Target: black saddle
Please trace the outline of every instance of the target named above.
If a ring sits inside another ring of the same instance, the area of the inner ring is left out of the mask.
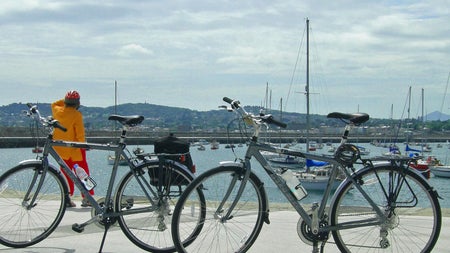
[[[327,115],[327,118],[333,118],[340,119],[342,120],[351,122],[356,125],[359,125],[369,120],[369,115],[365,113],[348,113],[332,112]]]
[[[123,125],[131,126],[135,126],[139,124],[144,120],[144,116],[138,115],[127,116],[115,115],[110,115],[108,119],[109,120],[113,120],[117,121]]]

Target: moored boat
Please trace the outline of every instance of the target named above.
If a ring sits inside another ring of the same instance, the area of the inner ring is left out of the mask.
[[[305,163],[303,158],[295,157],[291,156],[287,156],[281,155],[281,156],[269,158],[269,161],[273,163],[280,164],[302,164],[304,165]]]
[[[332,168],[328,163],[319,161],[315,161],[307,159],[306,162],[307,170],[302,172],[296,172],[296,175],[299,180],[304,188],[311,191],[320,191],[326,189],[329,181],[330,176],[330,172]],[[332,189],[335,190],[343,180],[344,178],[338,175],[332,186]]]
[[[42,153],[43,151],[42,147],[37,146],[32,149],[32,153]]]
[[[429,156],[427,159],[428,165],[429,163],[429,168],[431,172],[434,176],[439,177],[450,178],[450,165],[445,165],[440,162],[435,156]]]
[[[450,178],[450,165],[434,165],[429,167],[432,174],[437,177]]]

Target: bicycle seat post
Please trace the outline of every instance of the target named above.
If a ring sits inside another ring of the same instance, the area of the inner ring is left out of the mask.
[[[354,125],[351,123],[347,123],[344,128],[344,132],[342,136],[341,137],[341,141],[340,145],[342,145],[346,143],[350,132]]]
[[[122,131],[120,137],[119,144],[125,144],[126,142],[125,143],[127,131],[128,129],[126,125],[123,125],[122,127]]]

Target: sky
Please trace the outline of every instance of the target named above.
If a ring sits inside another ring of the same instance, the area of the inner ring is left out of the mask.
[[[243,105],[266,105],[270,108],[302,113],[306,113],[306,19],[309,19],[309,65],[310,113],[326,115],[330,111],[353,112],[365,112],[376,118],[397,118],[418,117],[436,110],[450,115],[450,94],[445,92],[450,72],[450,0],[395,1],[343,0],[330,1],[266,0],[232,1],[218,0],[173,1],[129,0],[100,1],[84,0],[1,0],[0,5],[0,84],[2,90],[0,105],[23,102],[49,103],[63,97],[68,90],[77,90],[81,95],[81,103],[85,106],[107,107],[115,104],[114,84],[117,80],[117,103],[145,103],[186,108],[202,111],[217,109],[224,96],[239,100]],[[410,86],[411,90],[410,103],[408,97]]]

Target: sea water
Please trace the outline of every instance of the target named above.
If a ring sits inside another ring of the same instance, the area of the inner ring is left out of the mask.
[[[197,169],[197,174],[218,166],[220,161],[234,161],[243,157],[247,146],[231,148],[225,148],[225,144],[221,144],[219,149],[212,150],[208,145],[203,151],[197,149],[197,147],[191,147],[191,154]],[[92,178],[98,183],[94,193],[99,197],[103,196],[106,192],[110,178],[112,166],[108,164],[107,157],[111,154],[107,151],[89,150],[87,154],[88,163]],[[37,155],[32,153],[30,148],[15,148],[11,149],[0,149],[0,174],[18,164],[20,161],[28,159],[35,159]],[[263,181],[271,203],[287,203],[284,197],[258,163],[252,159],[252,169]],[[440,178],[432,176],[428,181],[438,192],[441,198],[440,203],[442,208],[450,208],[450,178]],[[445,163],[447,159],[450,164],[450,149],[445,143],[439,148],[436,143],[431,145],[433,149],[431,153],[425,153],[426,156],[431,155],[436,157]],[[369,144],[357,144],[370,150],[370,156],[378,156],[388,151],[387,148],[376,147]],[[322,195],[321,192],[309,191],[308,197],[300,202],[306,204],[320,201]],[[125,166],[120,166],[117,181],[130,169]],[[138,147],[143,148],[145,152],[153,153],[153,145],[144,145]],[[323,149],[319,149],[314,152],[321,153],[327,153],[327,145]],[[130,153],[137,146],[129,146]],[[400,150],[405,150],[403,144],[400,144]],[[56,161],[50,160],[51,163],[57,166]]]

